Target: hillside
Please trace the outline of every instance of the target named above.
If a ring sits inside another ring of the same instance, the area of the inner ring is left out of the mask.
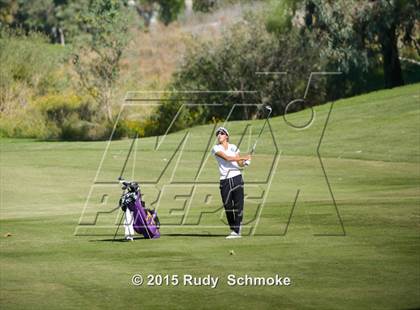
[[[106,150],[108,142],[42,142],[33,140],[1,139],[0,265],[1,304],[10,309],[33,307],[46,308],[108,308],[137,306],[148,307],[210,308],[218,309],[234,303],[238,309],[271,309],[281,307],[291,309],[413,309],[420,306],[419,234],[420,172],[420,85],[416,84],[342,100],[316,107],[313,124],[305,129],[292,128],[280,117],[270,119],[271,135],[268,129],[264,131],[251,164],[244,172],[246,194],[244,238],[230,242],[224,239],[227,229],[221,219],[217,169],[214,159],[208,155],[209,146],[214,142],[213,125],[200,126],[169,135],[155,152],[156,138],[138,139],[124,171],[125,177],[139,180],[147,204],[157,208],[162,222],[161,239],[150,241],[139,239],[132,243],[112,242],[117,213],[102,214],[95,225],[82,227],[79,223],[88,223],[98,211],[108,211],[114,208],[121,193],[116,183],[132,140],[112,141]],[[130,284],[132,274],[152,274],[216,276],[221,280],[217,288],[184,286],[134,286]],[[262,276],[282,275],[293,279],[290,287],[253,286],[227,286],[227,274]],[[240,146],[243,153],[252,145],[263,123],[259,121],[228,122],[232,143],[238,143],[241,133],[248,130]],[[288,115],[287,121],[304,125],[310,110]]]

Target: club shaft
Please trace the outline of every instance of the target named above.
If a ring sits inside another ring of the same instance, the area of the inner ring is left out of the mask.
[[[263,132],[266,125],[271,114],[272,110],[270,110],[266,118],[262,128],[261,129],[257,138],[255,141],[250,153],[251,155],[255,152],[256,146]]]
[[[113,238],[113,241],[115,241],[115,239],[118,233],[120,227],[123,220],[124,214],[124,212],[123,212],[118,224],[118,225]]]

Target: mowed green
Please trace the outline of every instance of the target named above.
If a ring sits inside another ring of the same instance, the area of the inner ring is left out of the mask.
[[[138,139],[124,171],[125,177],[140,180],[147,202],[158,209],[162,223],[162,238],[155,240],[137,239],[133,242],[111,242],[119,216],[117,212],[99,215],[96,225],[89,225],[97,212],[111,210],[117,203],[119,191],[115,181],[122,169],[132,140],[105,142],[42,142],[30,140],[1,139],[0,290],[1,309],[87,309],[151,308],[164,309],[274,309],[412,309],[420,306],[420,85],[416,84],[355,97],[316,107],[314,120],[307,128],[297,129],[289,124],[302,125],[310,121],[310,109],[287,116],[288,124],[283,117],[272,118],[259,143],[251,165],[244,171],[246,199],[244,237],[239,240],[224,240],[228,230],[224,223],[217,183],[218,173],[215,161],[208,153],[215,139],[212,135],[213,125],[199,126],[160,138],[161,146],[155,151],[156,138]],[[231,130],[231,142],[239,143],[242,132],[241,152],[248,151],[264,122],[260,121],[229,122],[225,125]],[[291,286],[228,286],[228,274],[267,277],[278,275],[291,278]],[[147,283],[147,274],[178,275],[181,283],[176,286],[133,286],[130,281],[134,274],[141,274]],[[211,276],[220,278],[217,287],[183,285],[182,281],[185,274],[197,277]],[[117,240],[123,237],[121,228]],[[111,182],[103,185],[94,182]]]

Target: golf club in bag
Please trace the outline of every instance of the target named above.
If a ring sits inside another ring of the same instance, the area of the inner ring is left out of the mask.
[[[145,203],[142,199],[141,191],[138,183],[131,181],[126,181],[121,179],[119,180],[122,185],[123,193],[119,201],[119,205],[124,213],[117,228],[117,230],[114,236],[114,241],[123,217],[126,215],[126,211],[128,210],[132,212],[132,219],[131,223],[126,223],[133,226],[134,231],[142,235],[147,239],[153,239],[161,237],[159,232],[160,224],[156,211],[145,207]]]
[[[251,150],[250,155],[253,155],[255,151],[258,141],[262,134],[270,116],[272,112],[272,108],[271,107],[267,105],[266,107],[265,105],[265,109],[269,111],[269,113],[268,113],[262,128],[261,129],[257,138],[253,145],[252,149]],[[243,163],[247,166],[249,166],[251,162],[250,160],[247,160]]]

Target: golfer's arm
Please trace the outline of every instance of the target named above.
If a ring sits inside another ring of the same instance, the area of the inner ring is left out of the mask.
[[[221,151],[219,151],[215,153],[215,154],[220,157],[227,161],[236,161],[241,166],[243,166],[245,160],[248,158],[239,156],[239,153],[234,156],[230,156]]]
[[[236,161],[240,160],[239,156],[235,155],[237,156],[230,156],[221,151],[217,151],[219,152],[214,153],[218,156],[222,158],[227,161]]]
[[[240,160],[237,160],[238,165],[241,167],[245,167],[245,161],[249,158],[247,157],[241,157],[239,153],[237,153],[237,156],[239,156]]]

